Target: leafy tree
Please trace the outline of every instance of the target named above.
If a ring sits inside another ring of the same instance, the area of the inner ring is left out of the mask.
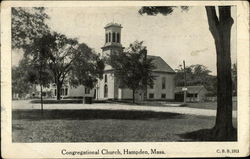
[[[21,98],[28,94],[32,89],[32,85],[29,80],[28,82],[27,73],[27,69],[29,69],[29,67],[27,65],[27,61],[26,59],[22,59],[19,63],[19,65],[12,68],[12,93],[14,94],[18,94]]]
[[[86,44],[82,43],[78,46],[76,54],[74,55],[74,59],[72,62],[71,70],[69,76],[69,82],[70,82],[72,86],[84,85],[86,87],[91,89],[94,88],[95,85],[97,81],[97,79],[102,79],[104,68],[104,61],[102,60],[101,59],[99,55],[97,54],[90,48],[86,45]]]
[[[231,140],[232,136],[235,131],[232,124],[232,89],[231,66],[231,58],[230,56],[231,52],[230,48],[231,30],[234,21],[231,15],[231,6],[218,6],[218,15],[216,14],[216,10],[215,6],[205,6],[208,21],[209,29],[214,39],[216,48],[217,62],[217,105],[217,112],[215,125],[212,131],[213,136],[214,134],[215,139],[222,140]],[[167,6],[154,6],[150,7],[142,7],[139,11],[140,15],[145,13],[149,15],[154,15],[159,14],[168,15],[172,13],[175,7]],[[186,9],[189,7],[181,7]]]
[[[97,74],[101,74],[103,69],[102,62],[98,56],[93,54],[93,51],[85,44],[78,44],[78,41],[75,39],[68,38],[64,35],[55,32],[51,33],[48,27],[45,22],[49,17],[45,12],[45,8],[41,7],[25,8],[18,7],[16,8],[12,8],[12,49],[20,48],[24,50],[24,56],[26,61],[29,60],[29,66],[26,72],[28,72],[27,79],[32,83],[41,85],[41,101],[42,99],[42,87],[47,85],[53,81],[57,86],[57,99],[59,100],[61,95],[60,91],[62,86],[64,82],[70,82],[76,85],[78,84],[76,79],[81,79],[79,83],[87,85],[90,87],[93,87],[93,83],[91,83],[92,79],[95,82]],[[76,71],[84,73],[84,78],[87,79],[80,78]],[[65,81],[70,73],[74,75],[70,81]],[[87,67],[76,67],[84,63],[88,66]],[[95,63],[94,64],[93,59],[96,59]],[[92,63],[88,62],[88,60],[92,61]]]
[[[26,46],[24,54],[24,59],[29,68],[27,71],[29,75],[29,81],[35,84],[39,84],[42,86],[48,86],[48,85],[51,81],[51,76],[49,72],[49,66],[50,56],[49,56],[54,49],[56,44],[55,43],[56,38],[50,35],[52,34],[46,34],[41,37],[35,38],[33,42],[33,43],[30,44]]]
[[[57,100],[61,100],[61,89],[63,84],[70,83],[75,86],[81,84],[87,85],[89,87],[93,88],[94,82],[92,84],[91,81],[98,80],[94,77],[100,77],[96,74],[101,74],[101,61],[98,55],[94,54],[92,50],[85,44],[79,44],[77,40],[75,39],[68,38],[64,35],[56,32],[50,33],[50,32],[40,38],[34,39],[34,42],[26,47],[24,56],[30,59],[30,66],[35,69],[29,70],[29,78],[35,83],[44,86],[49,83],[55,83],[57,87]]]
[[[34,39],[32,43],[26,46],[24,55],[31,60],[30,64],[31,68],[36,68],[38,69],[33,69],[29,71],[29,75],[31,80],[33,80],[33,83],[40,84],[44,86],[49,83],[55,83],[57,87],[57,99],[60,100],[61,96],[60,90],[64,82],[64,80],[70,69],[72,63],[72,59],[76,58],[75,56],[76,50],[75,48],[78,44],[77,40],[67,38],[66,36],[55,32],[49,32],[41,37],[43,38],[39,38]],[[49,79],[44,79],[47,78]]]
[[[145,46],[143,46],[143,42],[141,42],[135,41],[134,43],[130,44],[130,45],[125,52],[117,52],[113,54],[110,55],[110,58],[108,63],[115,69],[115,73],[114,73],[118,80],[121,88],[128,88],[132,90],[133,92],[133,103],[135,103],[135,95],[136,91],[140,90],[144,90],[148,85],[151,86],[153,85],[154,76],[152,75],[152,71],[155,67],[152,62],[152,59],[147,59],[147,51]]]
[[[53,80],[57,87],[57,100],[61,100],[61,94],[60,89],[61,91],[62,86],[65,82],[65,80],[72,66],[72,62],[76,59],[78,54],[77,53],[78,41],[74,39],[68,38],[65,35],[54,32],[55,33],[50,33],[49,35],[52,40],[53,45],[47,55],[48,57],[48,61],[49,69],[53,77]]]
[[[24,8],[22,7],[12,7],[11,11],[12,15],[11,19],[12,25],[11,24],[12,44],[12,48],[24,48],[28,45],[32,43],[36,38],[41,37],[49,31],[48,27],[45,22],[49,17],[48,16],[45,12],[45,8],[41,7]]]
[[[49,52],[51,52],[51,49],[55,46],[54,42],[54,38],[49,35],[51,34],[46,34],[41,37],[35,38],[32,44],[26,45],[24,55],[24,60],[26,60],[26,64],[30,67],[26,70],[27,74],[27,79],[33,84],[39,84],[40,86],[41,109],[43,115],[43,87],[44,87],[48,86],[51,81],[51,77],[52,77],[48,69]]]
[[[33,77],[34,76],[31,72],[34,72],[35,69],[28,69],[29,68],[36,68],[40,73],[45,65],[47,58],[46,53],[51,46],[48,34],[50,30],[45,22],[49,18],[45,11],[45,7],[34,7],[30,8],[18,7],[12,7],[11,11],[12,15],[11,19],[12,25],[11,23],[12,45],[12,49],[23,49],[25,56],[23,60],[30,63],[29,67],[26,67],[26,72],[29,70]],[[39,78],[31,78],[33,83],[40,83],[36,81]],[[45,80],[39,80],[42,85],[46,84]],[[42,79],[42,75],[38,75],[41,76]],[[38,68],[39,65],[39,70]]]
[[[211,71],[207,69],[207,67],[203,65],[197,64],[195,65],[188,66],[185,68],[186,76],[186,82],[187,86],[198,85],[204,85],[207,90],[212,91],[210,92],[214,95],[216,95],[216,85],[215,87],[216,81],[216,77],[209,74]],[[180,65],[178,69],[174,70],[176,71],[175,82],[176,86],[184,86],[185,81],[184,80],[184,70],[181,65]]]
[[[43,109],[42,86],[45,84],[46,80],[43,78],[45,70],[44,68],[46,60],[45,52],[46,45],[49,45],[48,43],[46,44],[46,38],[44,37],[48,31],[48,27],[45,23],[45,20],[49,18],[47,14],[44,12],[46,8],[40,7],[25,8],[19,7],[13,7],[11,11],[12,15],[11,19],[12,25],[11,23],[12,45],[12,49],[23,49],[26,54],[31,51],[37,53],[31,58],[33,58],[32,65],[34,65],[36,69],[38,64],[39,66],[39,82],[41,90],[41,107],[42,111]],[[30,72],[29,76],[33,76],[32,79],[35,84],[37,80],[34,70],[30,70]],[[25,55],[27,59],[29,57]]]
[[[40,60],[34,60],[25,55],[23,59],[21,59],[18,65],[19,66],[14,66],[12,69],[12,91],[13,93],[17,93],[22,97],[23,97],[27,94],[32,92],[30,91],[34,91],[33,84],[37,84],[45,87],[49,87],[49,83],[51,83],[51,81],[52,77],[48,68],[48,66],[44,65],[42,70],[38,70],[41,68],[39,61]]]
[[[62,85],[66,83],[70,83],[75,86],[82,84],[88,87],[93,88],[95,82],[99,76],[102,72],[101,70],[103,70],[101,65],[101,61],[95,53],[93,53],[93,50],[83,43],[80,45],[76,39],[67,38],[64,34],[54,33],[49,36],[53,37],[55,44],[55,46],[51,48],[51,52],[48,52],[49,62],[49,68],[52,74],[54,79],[54,83],[56,84],[57,88],[57,100],[61,100],[61,92],[60,92]]]

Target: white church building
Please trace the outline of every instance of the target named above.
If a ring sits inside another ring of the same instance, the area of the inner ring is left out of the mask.
[[[157,78],[155,78],[153,87],[148,87],[146,91],[137,92],[135,96],[137,100],[143,100],[145,97],[145,92],[147,95],[147,100],[174,100],[174,94],[175,86],[174,79],[175,73],[173,69],[159,56],[152,56],[148,55],[147,58],[153,59],[153,63],[156,67],[153,71],[153,75]],[[132,99],[132,90],[129,89],[119,88],[119,84],[117,79],[114,74],[114,69],[110,66],[106,64],[102,80],[98,80],[95,90],[95,98],[101,100],[110,99],[119,100],[123,100]],[[121,33],[122,25],[115,23],[110,23],[105,26],[105,43],[102,49],[102,56],[106,56],[109,54],[114,53],[118,51],[122,51],[124,47],[122,46],[121,41]]]
[[[132,90],[126,88],[126,89],[119,88],[119,84],[117,79],[114,74],[114,70],[110,65],[106,65],[104,70],[103,79],[98,81],[95,88],[91,90],[82,86],[75,88],[69,85],[64,85],[61,91],[62,98],[81,97],[92,96],[96,100],[125,100],[132,99]],[[136,100],[141,100],[145,99],[145,95],[147,100],[174,100],[175,94],[175,84],[174,80],[175,74],[174,70],[159,56],[153,56],[147,55],[147,59],[148,58],[154,59],[152,61],[156,68],[152,71],[155,78],[153,87],[148,87],[147,90],[141,91],[136,93],[135,96]],[[118,51],[122,51],[124,48],[121,43],[121,33],[122,25],[115,23],[109,23],[104,27],[105,31],[105,43],[102,49],[102,56],[104,57],[111,53],[114,53]],[[56,95],[56,86],[52,87],[51,93],[54,98]]]

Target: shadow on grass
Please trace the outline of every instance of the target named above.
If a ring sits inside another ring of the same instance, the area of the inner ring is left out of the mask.
[[[196,131],[184,133],[182,134],[178,134],[178,136],[179,136],[183,139],[184,139],[183,141],[187,140],[190,141],[237,141],[237,129],[232,129],[230,137],[226,139],[224,139],[216,137],[216,135],[214,129],[201,129]]]
[[[43,104],[81,104],[83,103],[83,99],[63,99],[59,100],[51,99],[44,99],[43,102]],[[96,103],[111,103],[111,101],[105,100],[94,100],[91,102]],[[40,104],[41,102],[41,100],[39,99],[34,100],[30,101],[30,103],[36,104]]]
[[[15,125],[12,125],[12,129],[15,130],[24,130],[23,126],[22,128],[19,124]]]
[[[12,113],[12,119],[15,120],[54,120],[58,119],[67,120],[81,120],[102,119],[111,119],[132,120],[137,120],[158,119],[178,119],[185,118],[185,115],[183,115],[175,113],[157,112],[149,111],[141,111],[119,110],[45,110],[43,111],[43,115],[41,114],[41,110],[13,110]]]

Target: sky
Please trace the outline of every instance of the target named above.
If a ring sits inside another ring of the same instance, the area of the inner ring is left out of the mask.
[[[107,23],[114,22],[119,23],[123,26],[121,33],[121,43],[123,47],[127,47],[136,40],[140,41],[144,41],[144,44],[147,48],[149,55],[161,56],[174,70],[185,60],[186,66],[197,64],[205,65],[215,76],[216,72],[216,56],[214,40],[209,30],[206,16],[205,7],[192,7],[186,12],[176,8],[171,15],[166,16],[160,15],[154,16],[142,15],[138,14],[139,6],[123,7],[92,7],[46,8],[46,12],[50,18],[47,23],[52,30],[64,34],[70,38],[77,38],[80,43],[83,42],[93,49],[98,53],[102,52],[101,48],[104,44],[105,40],[105,32],[104,27]],[[232,15],[235,21],[234,25],[232,26],[231,51],[232,49],[231,57],[234,64],[236,61],[236,8],[232,8]],[[22,55],[14,55],[13,61],[13,65],[17,64]]]

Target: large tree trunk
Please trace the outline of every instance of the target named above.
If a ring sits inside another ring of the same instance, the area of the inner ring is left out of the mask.
[[[217,60],[217,112],[215,126],[214,128],[215,138],[221,140],[226,140],[230,139],[233,132],[232,117],[232,83],[231,72],[230,43],[231,27],[233,23],[233,20],[231,16],[231,6],[223,6],[219,7],[219,18],[217,17],[214,6],[207,6],[206,9],[208,19],[209,27],[215,41]]]
[[[57,100],[61,100],[61,92],[62,84],[59,80],[56,84],[57,86]]]

